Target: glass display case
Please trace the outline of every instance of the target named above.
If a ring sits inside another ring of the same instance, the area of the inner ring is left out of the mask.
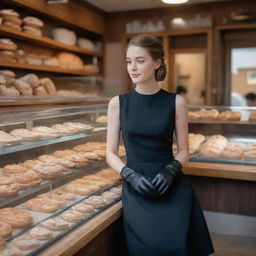
[[[121,185],[120,176],[114,171],[108,168],[105,160],[106,118],[107,104],[86,106],[40,107],[9,108],[1,110],[0,141],[0,223],[4,227],[4,232],[0,234],[0,241],[5,248],[1,253],[12,251],[20,255],[35,255],[82,223],[94,217],[103,210],[120,200],[121,192]],[[120,156],[125,157],[124,147],[120,146]]]
[[[256,107],[231,107],[209,106],[190,106],[188,115],[189,121],[189,139],[190,161],[207,162],[230,163],[256,165]]]

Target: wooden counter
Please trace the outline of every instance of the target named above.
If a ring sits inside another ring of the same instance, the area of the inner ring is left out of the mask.
[[[92,240],[100,233],[103,231],[114,222],[121,217],[121,211],[122,205],[120,201],[101,213],[91,220],[84,224],[83,224],[50,246],[45,250],[38,254],[38,256],[70,256],[75,254]]]
[[[198,176],[211,177],[219,178],[232,179],[241,180],[256,181],[256,164],[255,166],[251,165],[235,164],[213,163],[199,162],[190,162],[183,168],[183,172],[188,175]]]
[[[198,197],[203,209],[213,211],[231,213],[254,216],[256,213],[256,166],[212,163],[189,162],[183,170],[190,182]],[[118,202],[88,222],[77,228],[39,254],[37,256],[72,256],[70,255],[80,256],[84,255],[89,256],[103,256],[108,255],[115,256],[122,255],[126,252],[117,253],[115,248],[117,244],[113,245],[113,239],[120,239],[115,243],[119,243],[123,238],[122,227],[122,223],[115,225],[117,221],[122,215],[122,203]],[[108,229],[108,232],[104,232]]]

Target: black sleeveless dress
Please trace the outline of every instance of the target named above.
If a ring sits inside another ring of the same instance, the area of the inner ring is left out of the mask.
[[[206,223],[199,203],[189,183],[182,172],[175,179],[169,191],[164,195],[160,197],[152,198],[143,197],[134,190],[129,183],[124,182],[122,198],[125,234],[129,253],[130,256],[205,256],[213,253],[213,247]],[[175,94],[169,93],[161,89],[157,93],[150,95],[145,95],[133,90],[125,94],[119,95],[120,105],[120,118],[121,130],[127,154],[127,166],[146,176],[151,179],[167,164],[173,159],[172,149],[173,135],[175,128]]]

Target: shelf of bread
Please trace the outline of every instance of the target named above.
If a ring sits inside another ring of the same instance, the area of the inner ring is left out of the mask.
[[[66,69],[55,67],[38,65],[34,65],[23,63],[22,63],[7,61],[0,60],[0,66],[4,67],[29,70],[34,70],[39,71],[56,73],[65,74],[75,75],[84,76],[101,76],[101,74],[100,73],[92,72],[81,70]]]
[[[227,137],[220,135],[216,135],[206,136],[202,134],[189,133],[189,145],[190,161],[193,162],[219,163],[233,164],[250,165],[256,165],[256,141],[255,137],[249,137],[245,138],[237,137]],[[173,149],[174,154],[178,153],[177,152],[177,146],[174,142]]]
[[[106,131],[106,127],[95,127],[94,130],[86,132],[82,132],[70,135],[63,135],[56,138],[41,138],[38,136],[34,136],[33,133],[28,130],[27,129],[28,138],[34,138],[32,139],[36,141],[27,141],[16,137],[16,145],[7,144],[3,145],[1,139],[2,137],[0,135],[0,156],[1,155],[17,152],[25,150],[32,149],[44,146],[52,145],[58,143],[70,141],[85,138],[90,136],[104,134]],[[26,133],[25,129],[19,129],[22,133],[26,134]],[[8,140],[12,139],[15,140],[15,139],[10,136]]]
[[[121,192],[122,188],[119,181],[119,175],[114,171],[107,169],[100,170],[89,175],[85,175],[79,179],[75,180],[68,184],[53,190],[47,193],[39,195],[18,205],[14,208],[2,208],[0,211],[0,221],[3,228],[1,236],[6,239],[1,239],[1,255],[8,252],[15,252],[15,255],[36,255],[50,245],[76,228],[80,225],[87,222],[120,200]],[[82,192],[76,189],[82,184],[84,188]],[[73,185],[74,190],[70,189]]]
[[[83,49],[79,47],[70,45],[63,43],[57,41],[47,37],[39,36],[23,32],[13,28],[6,26],[0,25],[0,34],[3,35],[10,37],[13,37],[20,40],[25,40],[33,42],[42,46],[50,47],[53,48],[61,50],[66,50],[68,51],[77,53],[82,54],[100,57],[104,56],[103,55],[103,54],[99,52]]]
[[[256,107],[228,107],[212,106],[214,107],[208,106],[195,106],[197,107],[190,106],[189,113],[188,111],[188,116],[189,122],[194,123],[211,123],[234,124],[249,124],[256,123]]]

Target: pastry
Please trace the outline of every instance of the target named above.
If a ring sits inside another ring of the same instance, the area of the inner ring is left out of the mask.
[[[78,70],[83,70],[84,64],[80,57],[74,54],[66,52],[61,52],[56,55],[56,56],[58,60],[60,66],[63,68]]]
[[[37,75],[33,74],[34,73],[30,73],[20,78],[20,80],[21,80],[29,84],[33,89],[38,87],[40,85],[40,81]]]
[[[66,29],[67,28],[56,28],[54,29],[53,29],[52,33],[54,40],[70,45],[75,46],[76,42],[76,35],[74,31]]]
[[[27,168],[34,168],[32,167],[38,164],[42,164],[44,163],[38,160],[27,160],[25,161],[21,164],[19,165]]]
[[[23,140],[19,137],[8,134],[4,134],[6,135],[1,135],[0,138],[0,144],[9,145],[14,145],[18,144]]]
[[[28,168],[21,166],[23,165],[15,164],[11,164],[9,165],[5,165],[2,170],[3,175],[9,176],[10,175],[11,175],[18,173],[23,173],[28,171]]]
[[[122,192],[122,186],[118,186],[120,187],[115,187],[110,189],[109,191],[110,191],[118,195],[119,196],[121,196]]]
[[[85,200],[86,203],[90,205],[92,205],[96,208],[102,207],[103,206],[107,204],[107,203],[106,199],[100,196],[90,196],[89,198]]]
[[[19,13],[12,9],[3,9],[1,10],[0,11],[0,16],[4,17],[2,18],[9,17],[19,17]]]
[[[64,168],[60,165],[53,164],[41,163],[43,164],[38,164],[32,167],[33,170],[40,174],[41,177],[47,179],[51,179],[56,177],[62,174],[64,170]]]
[[[1,220],[8,223],[14,228],[22,228],[32,224],[33,220],[32,216],[28,213],[22,210],[20,210],[13,208],[2,208],[4,209],[0,209],[0,220]]]
[[[40,175],[39,175],[35,172],[31,170],[27,170],[29,171],[14,174],[12,175],[11,176],[19,186],[21,190],[22,189],[26,189],[35,186],[39,185],[41,182],[41,180]]]
[[[26,141],[35,141],[40,139],[40,137],[37,132],[30,131],[27,129],[15,129],[10,132],[11,135],[19,137]]]
[[[4,197],[13,196],[17,194],[20,189],[20,186],[16,183],[11,183],[13,184],[4,185],[0,185],[0,197]]]
[[[14,86],[15,78],[15,73],[13,71],[9,70],[0,70],[0,75],[1,73],[0,80],[0,84],[3,84],[9,86]],[[5,83],[2,83],[1,76],[3,76],[5,80]]]
[[[85,38],[78,38],[77,42],[78,46],[84,49],[91,50],[91,51],[95,51],[95,47],[94,43],[90,40]]]
[[[256,111],[251,111],[249,117],[249,121],[254,122],[256,122]]]
[[[0,85],[0,95],[8,97],[19,97],[20,94],[18,90],[14,87],[8,87],[4,85]]]
[[[39,195],[38,194],[37,198],[42,199],[48,202],[52,201],[54,203],[59,207],[62,207],[66,205],[66,203],[65,199],[64,199],[60,196],[56,194],[52,193],[47,193]]]
[[[14,51],[8,50],[0,50],[0,57],[6,60],[16,62],[16,56]]]
[[[59,196],[65,200],[69,201],[71,200],[75,200],[76,198],[77,197],[73,194],[67,192],[61,191],[56,191],[52,193],[55,194]]]
[[[93,130],[93,127],[91,125],[75,122],[66,122],[62,124],[65,125],[63,126],[70,128],[76,129],[81,132],[87,132]]]
[[[7,20],[4,20],[3,25],[6,26],[13,28],[20,31],[22,30],[21,25],[19,25]],[[9,18],[15,21],[14,22],[18,23],[18,22],[22,20],[14,18],[13,18]]]
[[[50,155],[40,155],[42,156],[38,157],[39,160],[48,164],[55,164],[60,165],[67,168],[73,168],[75,167],[75,163],[71,161],[61,158]]]
[[[41,57],[37,55],[32,54],[28,54],[26,57],[26,63],[32,65],[42,65],[43,63],[43,61]]]
[[[46,77],[45,78],[41,78],[40,81],[40,85],[42,85],[45,89],[49,95],[55,95],[57,91],[55,85],[52,80]]]
[[[43,227],[53,231],[58,231],[63,230],[69,228],[69,224],[66,221],[59,217],[54,217],[56,218],[52,218],[48,219],[40,224],[42,225],[40,226],[44,226]]]
[[[83,214],[77,211],[72,210],[68,210],[66,211],[62,214],[62,218],[67,221],[72,222],[76,222],[82,219],[83,218]]]
[[[22,29],[23,29],[24,32],[34,35],[38,36],[42,36],[42,32],[41,30],[27,25],[23,25]]]
[[[31,210],[45,213],[49,213],[56,212],[60,207],[53,201],[48,201],[44,199],[40,198],[35,198],[28,200],[26,203],[26,208],[29,210]]]
[[[106,151],[105,150],[97,149],[99,150],[95,150],[91,153],[97,154],[95,155],[99,156],[97,157],[102,159],[106,157]]]
[[[216,120],[218,118],[219,112],[215,109],[208,110],[204,109],[201,109],[200,112],[200,119],[203,120]]]
[[[43,27],[44,24],[42,20],[36,17],[28,16],[22,19],[23,23],[24,24],[31,27],[35,28],[39,30]]]
[[[37,127],[33,127],[32,131],[36,132],[43,138],[56,138],[60,136],[59,133],[55,130],[51,128],[44,126],[39,126]]]
[[[111,191],[105,191],[107,192],[103,192],[103,193],[99,195],[102,197],[108,200],[108,199],[111,200],[116,199],[118,197],[117,194]]]
[[[96,123],[105,124],[107,124],[107,116],[105,115],[101,116],[100,116],[96,118]]]
[[[75,194],[82,195],[88,195],[92,193],[91,189],[84,185],[80,185],[76,183],[71,183],[69,184],[64,187],[64,191]]]
[[[5,222],[0,220],[0,238],[5,238],[11,235],[12,233],[12,226],[9,224]]]
[[[74,210],[82,213],[94,213],[95,211],[94,207],[91,205],[83,203],[79,203],[75,205],[71,208]]]
[[[0,251],[1,255],[2,256],[23,256],[22,252],[21,254],[19,250],[14,247],[9,247],[7,248],[6,248]]]
[[[5,38],[1,38],[0,41],[0,49],[2,50],[6,50],[13,51],[17,50],[17,46],[12,40]]]
[[[67,127],[61,124],[56,124],[50,127],[58,131],[59,134],[64,135],[69,135],[74,134],[79,132],[79,130],[77,129]]]
[[[16,247],[21,250],[29,250],[37,248],[40,246],[40,242],[36,239],[34,238],[30,235],[26,234],[18,237],[13,240],[12,244]]]
[[[3,24],[5,25],[4,23],[6,22],[10,23],[14,25],[16,25],[21,29],[22,20],[18,17],[16,16],[10,15],[6,15],[4,18],[4,22]]]
[[[254,160],[255,162],[256,158],[256,147],[255,149],[247,150],[247,148],[243,154],[243,158],[247,160]]]
[[[47,229],[46,228],[37,226],[30,230],[30,235],[35,238],[41,240],[48,240],[52,238],[53,237],[53,233]]]
[[[33,90],[35,95],[40,96],[48,96],[48,94],[44,87],[42,86],[40,86],[34,89]]]
[[[26,82],[22,80],[19,79],[15,81],[15,86],[17,90],[21,93],[21,95],[27,96],[31,96],[33,95],[33,91],[31,85]]]

